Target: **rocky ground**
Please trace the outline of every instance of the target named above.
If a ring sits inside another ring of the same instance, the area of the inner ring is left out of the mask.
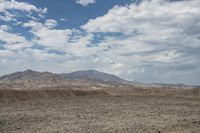
[[[135,95],[131,96],[109,96],[104,95],[100,96],[74,96],[36,99],[25,101],[21,101],[5,103],[0,103],[0,132],[5,133],[95,133],[166,133],[200,133],[200,98],[196,97],[176,97],[154,96],[139,96]]]

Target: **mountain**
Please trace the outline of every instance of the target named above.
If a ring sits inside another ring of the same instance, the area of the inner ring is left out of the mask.
[[[10,74],[3,76],[0,77],[0,81],[3,82],[7,82],[24,81],[40,81],[57,80],[71,80],[69,81],[77,80],[86,81],[103,82],[121,83],[125,83],[129,81],[127,81],[114,75],[101,72],[93,70],[88,70],[78,71],[70,73],[54,74],[55,73],[45,72],[39,72],[28,69],[28,70],[22,72],[18,72]]]
[[[84,70],[82,71],[78,71],[70,73],[62,74],[65,78],[72,80],[87,80],[94,81],[99,82],[97,81],[103,82],[118,83],[127,83],[130,81],[127,81],[114,75],[101,72],[93,70]]]
[[[129,82],[114,75],[109,74],[100,72],[93,70],[78,71],[70,73],[54,74],[55,73],[45,72],[39,72],[35,71],[28,69],[30,70],[25,70],[27,71],[13,73],[3,76],[0,77],[0,90],[3,89],[13,89],[17,90],[36,89],[53,89],[76,88],[83,89],[95,87],[99,86],[103,87],[107,86],[108,87],[115,84],[129,84]]]

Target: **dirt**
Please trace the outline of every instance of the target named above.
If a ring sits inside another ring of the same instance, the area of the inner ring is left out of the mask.
[[[183,97],[153,96],[148,95],[118,96],[98,95],[86,96],[71,96],[50,98],[46,97],[36,99],[3,103],[0,103],[0,132],[5,133],[200,133],[200,97]]]

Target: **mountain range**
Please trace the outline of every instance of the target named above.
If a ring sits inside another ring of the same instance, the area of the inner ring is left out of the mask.
[[[190,88],[193,86],[189,86],[181,84],[174,85],[170,84],[146,84],[139,82],[132,82],[121,78],[114,75],[101,72],[94,70],[85,70],[68,73],[55,74],[50,72],[39,72],[28,69],[28,70],[20,72],[17,72],[6,75],[0,77],[0,89],[22,89],[40,89],[63,88],[73,87],[80,88],[88,88],[92,86],[99,86],[103,87],[107,86],[109,87],[114,85],[133,86],[141,87],[145,88],[154,87],[161,87],[186,88]]]

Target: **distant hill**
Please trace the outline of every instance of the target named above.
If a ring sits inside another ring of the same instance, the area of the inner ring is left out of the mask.
[[[148,86],[155,87],[163,88],[161,87],[168,88],[166,87],[171,88],[181,88],[190,89],[195,87],[193,86],[182,84],[174,84],[160,83],[151,83],[153,84],[148,84]]]

